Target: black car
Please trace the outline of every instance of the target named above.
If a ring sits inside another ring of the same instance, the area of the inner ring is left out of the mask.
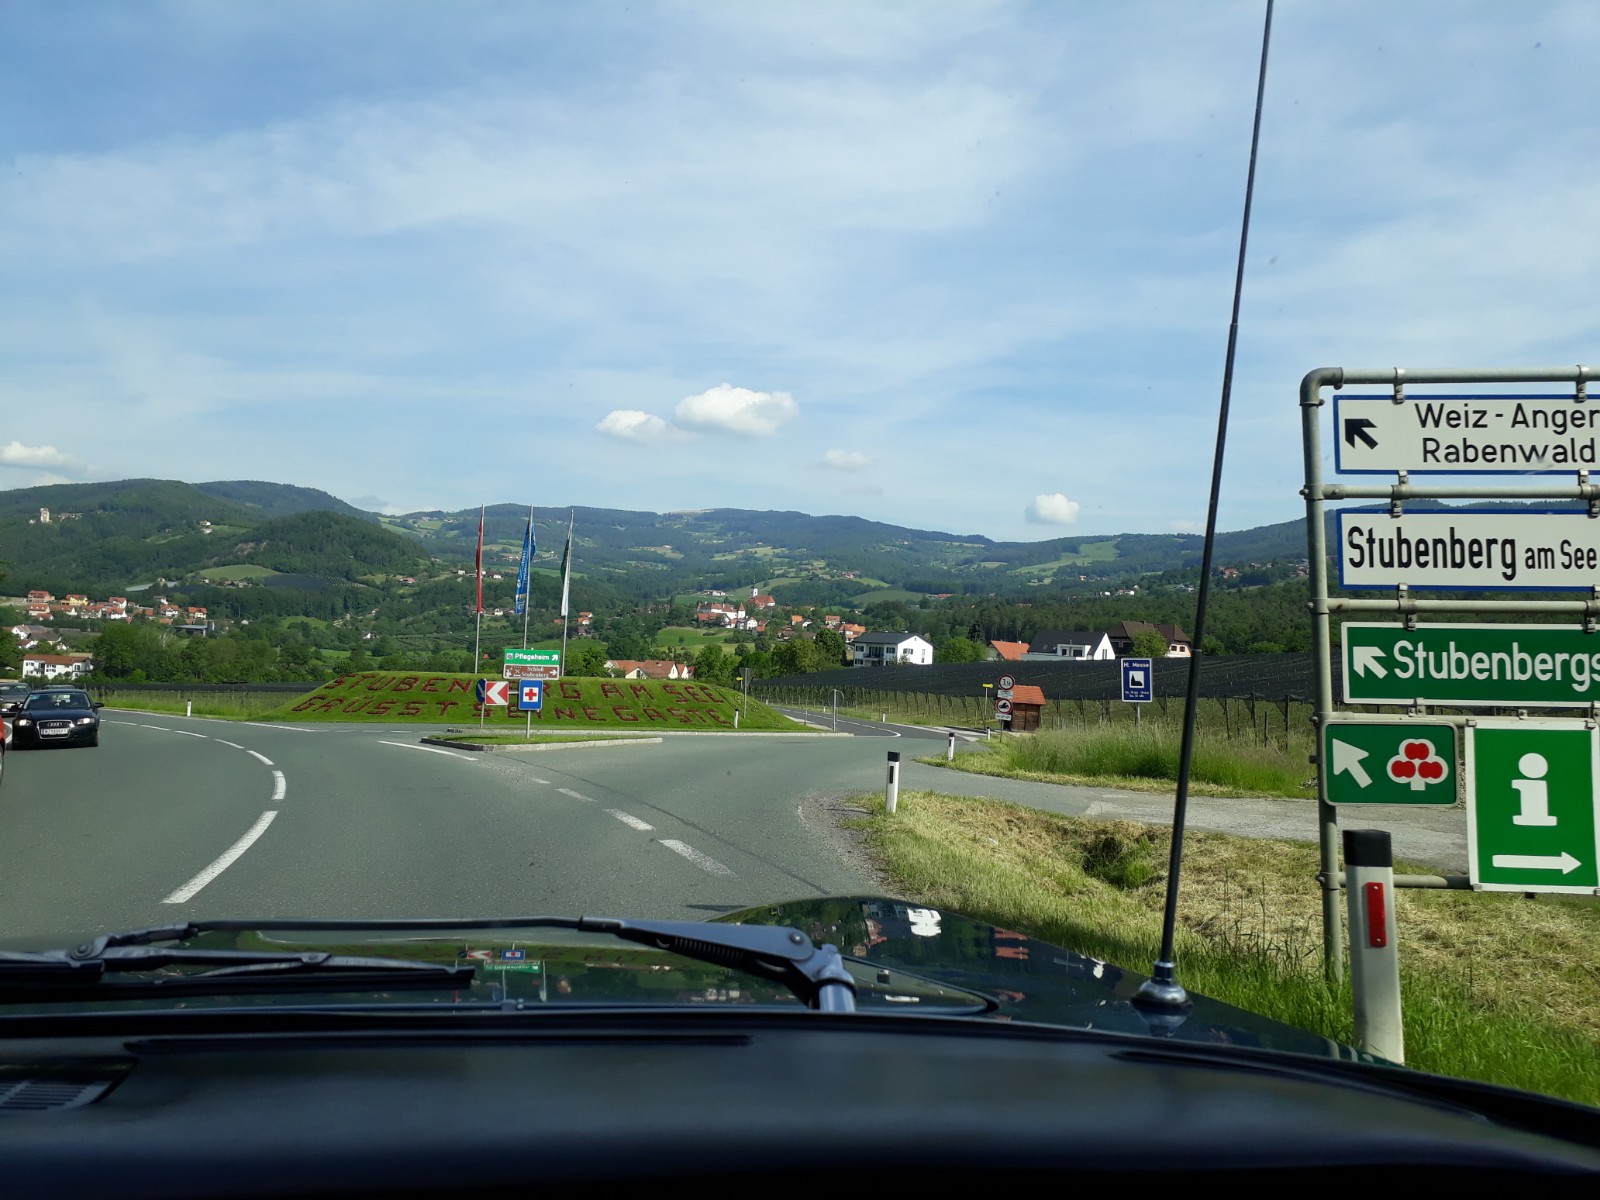
[[[13,742],[18,748],[54,745],[97,745],[100,722],[98,710],[104,705],[93,700],[81,689],[62,688],[31,692],[23,701],[21,708],[12,719]]]

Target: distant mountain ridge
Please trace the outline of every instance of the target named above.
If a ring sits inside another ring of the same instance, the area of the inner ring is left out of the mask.
[[[1198,534],[1073,535],[1034,542],[1000,542],[981,535],[907,528],[854,516],[725,508],[661,513],[577,506],[575,515],[575,572],[639,597],[759,584],[794,603],[841,603],[876,591],[1036,593],[1042,588],[1074,590],[1094,581],[1195,569],[1202,542]],[[261,481],[213,481],[194,485],[172,480],[136,479],[111,482],[51,485],[0,492],[0,554],[12,577],[7,587],[118,585],[162,575],[173,579],[226,563],[336,579],[406,570],[427,554],[455,563],[470,562],[476,543],[479,512],[434,510],[391,516],[364,511],[320,489]],[[1218,564],[1291,562],[1305,556],[1303,523],[1289,522],[1218,535]],[[495,504],[486,508],[486,562],[498,568],[518,558],[528,510],[519,504]],[[568,508],[539,508],[536,512],[537,568],[556,570],[567,534]],[[307,514],[327,514],[339,521],[311,521]],[[38,521],[41,507],[53,513],[49,524]]]

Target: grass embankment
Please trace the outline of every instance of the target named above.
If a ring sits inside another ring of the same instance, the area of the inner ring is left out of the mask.
[[[546,684],[542,711],[531,715],[533,729],[555,732],[584,732],[595,728],[637,732],[649,729],[735,730],[735,712],[742,710],[737,728],[748,731],[802,731],[806,728],[752,699],[747,706],[733,690],[688,682],[570,678]],[[477,676],[461,674],[373,672],[339,677],[272,710],[264,716],[298,723],[367,721],[430,724],[479,721],[474,687]],[[527,717],[514,706],[488,708],[484,714],[485,721],[524,729]]]
[[[538,733],[530,736],[523,734],[477,734],[451,735],[438,740],[463,743],[491,745],[531,745],[607,741],[624,741],[645,740],[648,734],[598,732],[592,733],[556,734]]]
[[[1595,962],[1600,960],[1600,903],[1550,895],[1534,902],[1518,895],[1409,890],[1397,893],[1407,1063],[1414,1067],[1600,1103],[1600,1006],[1594,1005]],[[953,910],[1145,973],[1157,952],[1170,830],[1129,821],[1066,817],[1008,803],[902,791],[895,818],[883,815],[881,796],[868,802],[875,815],[860,822],[897,892],[935,907]],[[1329,986],[1321,975],[1320,894],[1313,883],[1318,853],[1314,844],[1188,832],[1177,950],[1182,982],[1195,991],[1346,1043],[1353,1037],[1349,989]]]
[[[180,715],[186,714],[186,702],[192,702],[192,715],[233,719],[256,719],[280,707],[285,698],[283,693],[261,693],[257,692],[219,693],[197,692],[191,696],[168,690],[150,691],[118,686],[95,693],[111,708]]]
[[[1177,782],[1180,739],[1179,730],[1164,725],[1141,729],[1124,726],[1090,727],[1001,736],[988,744],[988,752],[959,753],[948,763],[942,755],[916,760],[927,764],[993,776],[1144,791],[1169,791]],[[1315,792],[1315,769],[1308,763],[1311,741],[1295,739],[1292,749],[1197,734],[1191,765],[1191,792],[1200,795],[1310,798]]]

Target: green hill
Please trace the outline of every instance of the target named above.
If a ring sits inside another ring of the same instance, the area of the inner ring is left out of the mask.
[[[734,712],[740,709],[739,729],[747,731],[802,731],[806,728],[755,700],[744,700],[732,690],[686,682],[583,678],[570,678],[548,684],[543,711],[533,715],[533,726],[553,732],[581,731],[586,729],[734,731]],[[398,672],[373,672],[337,678],[261,717],[266,720],[290,720],[297,723],[362,721],[430,725],[479,721],[474,689],[477,676],[458,674],[410,674]],[[485,714],[487,725],[523,727],[526,717],[514,708],[491,707]]]
[[[239,481],[206,482],[193,485],[200,492],[266,518],[290,516],[309,511],[331,511],[373,522],[378,520],[377,516],[319,489],[261,481]]]

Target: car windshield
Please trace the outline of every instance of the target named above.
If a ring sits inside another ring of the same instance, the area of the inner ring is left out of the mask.
[[[43,691],[29,694],[23,705],[24,710],[30,712],[55,709],[78,709],[90,707],[91,701],[86,693],[66,691]]]
[[[446,0],[123,5],[18,0],[0,7],[0,414],[0,677],[0,905],[0,950],[51,951],[154,925],[210,953],[205,919],[435,920],[587,915],[792,927],[846,957],[882,1015],[946,988],[987,998],[971,1021],[1125,1022],[1148,976],[1201,995],[1196,1037],[1308,1038],[1419,1067],[1600,1105],[1600,779],[1600,451],[1593,282],[1596,12],[1579,0],[1467,5],[1435,0],[1251,0],[516,3]],[[552,951],[529,933],[450,942],[509,995],[574,1006],[611,988],[668,1009],[751,987],[638,945]],[[1380,951],[1404,1011],[1384,1021],[1350,990]],[[342,929],[348,943],[404,957],[381,930]],[[1192,820],[1172,909],[1174,819]],[[926,991],[875,982],[878,968],[934,978]],[[735,966],[776,995],[784,968]],[[288,936],[263,925],[224,950]]]

